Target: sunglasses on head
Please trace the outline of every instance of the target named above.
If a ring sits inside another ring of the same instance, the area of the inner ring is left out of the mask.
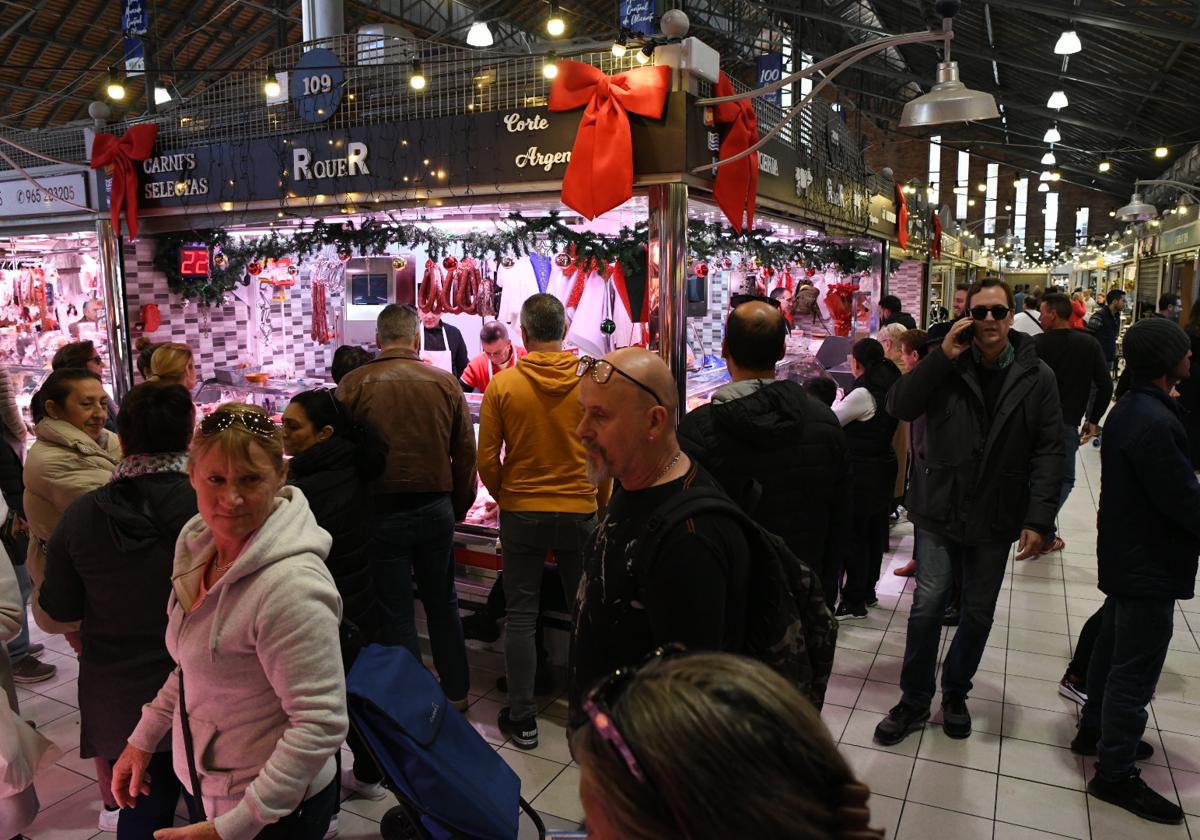
[[[982,321],[986,320],[989,312],[995,321],[1006,319],[1012,310],[1009,307],[1001,305],[994,305],[992,306],[977,306],[969,308],[969,313],[972,319],[976,321]]]
[[[590,373],[592,381],[601,385],[607,384],[614,373],[623,377],[650,395],[654,399],[657,406],[663,407],[663,403],[652,389],[604,359],[596,359],[586,355],[581,357],[576,369],[576,377],[582,377]]]
[[[264,438],[274,438],[278,432],[278,428],[270,417],[261,413],[223,409],[214,412],[203,419],[200,425],[200,432],[203,436],[208,437],[224,431],[237,421],[251,433]]]
[[[647,666],[659,660],[685,653],[684,645],[672,643],[656,649],[636,665],[617,669],[597,684],[587,695],[583,704],[583,709],[595,731],[622,759],[631,775],[644,785],[649,783],[645,773],[634,752],[619,730],[613,716],[612,709],[634,676]]]

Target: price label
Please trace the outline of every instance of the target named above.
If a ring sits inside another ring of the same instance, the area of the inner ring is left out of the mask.
[[[289,75],[289,95],[299,116],[307,122],[320,123],[330,119],[342,102],[345,86],[344,70],[337,57],[331,50],[315,47],[304,54]]]

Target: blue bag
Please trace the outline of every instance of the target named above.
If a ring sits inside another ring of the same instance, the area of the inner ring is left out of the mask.
[[[373,644],[361,650],[346,680],[350,716],[381,768],[388,787],[422,813],[421,825],[434,840],[468,837],[480,840],[516,840],[521,807],[519,778],[500,756],[447,701],[437,680],[405,647]]]

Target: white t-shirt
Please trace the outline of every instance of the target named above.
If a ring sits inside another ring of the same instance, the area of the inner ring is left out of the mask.
[[[1044,332],[1037,317],[1030,310],[1023,310],[1014,317],[1013,329],[1028,335],[1038,336]]]

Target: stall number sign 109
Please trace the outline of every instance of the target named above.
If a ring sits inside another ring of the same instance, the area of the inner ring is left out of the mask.
[[[304,96],[313,95],[321,93],[329,93],[333,87],[333,81],[329,73],[304,77],[302,80],[304,88]]]
[[[185,247],[180,249],[180,265],[179,272],[182,277],[192,279],[203,279],[209,276],[209,253],[206,247]]]

